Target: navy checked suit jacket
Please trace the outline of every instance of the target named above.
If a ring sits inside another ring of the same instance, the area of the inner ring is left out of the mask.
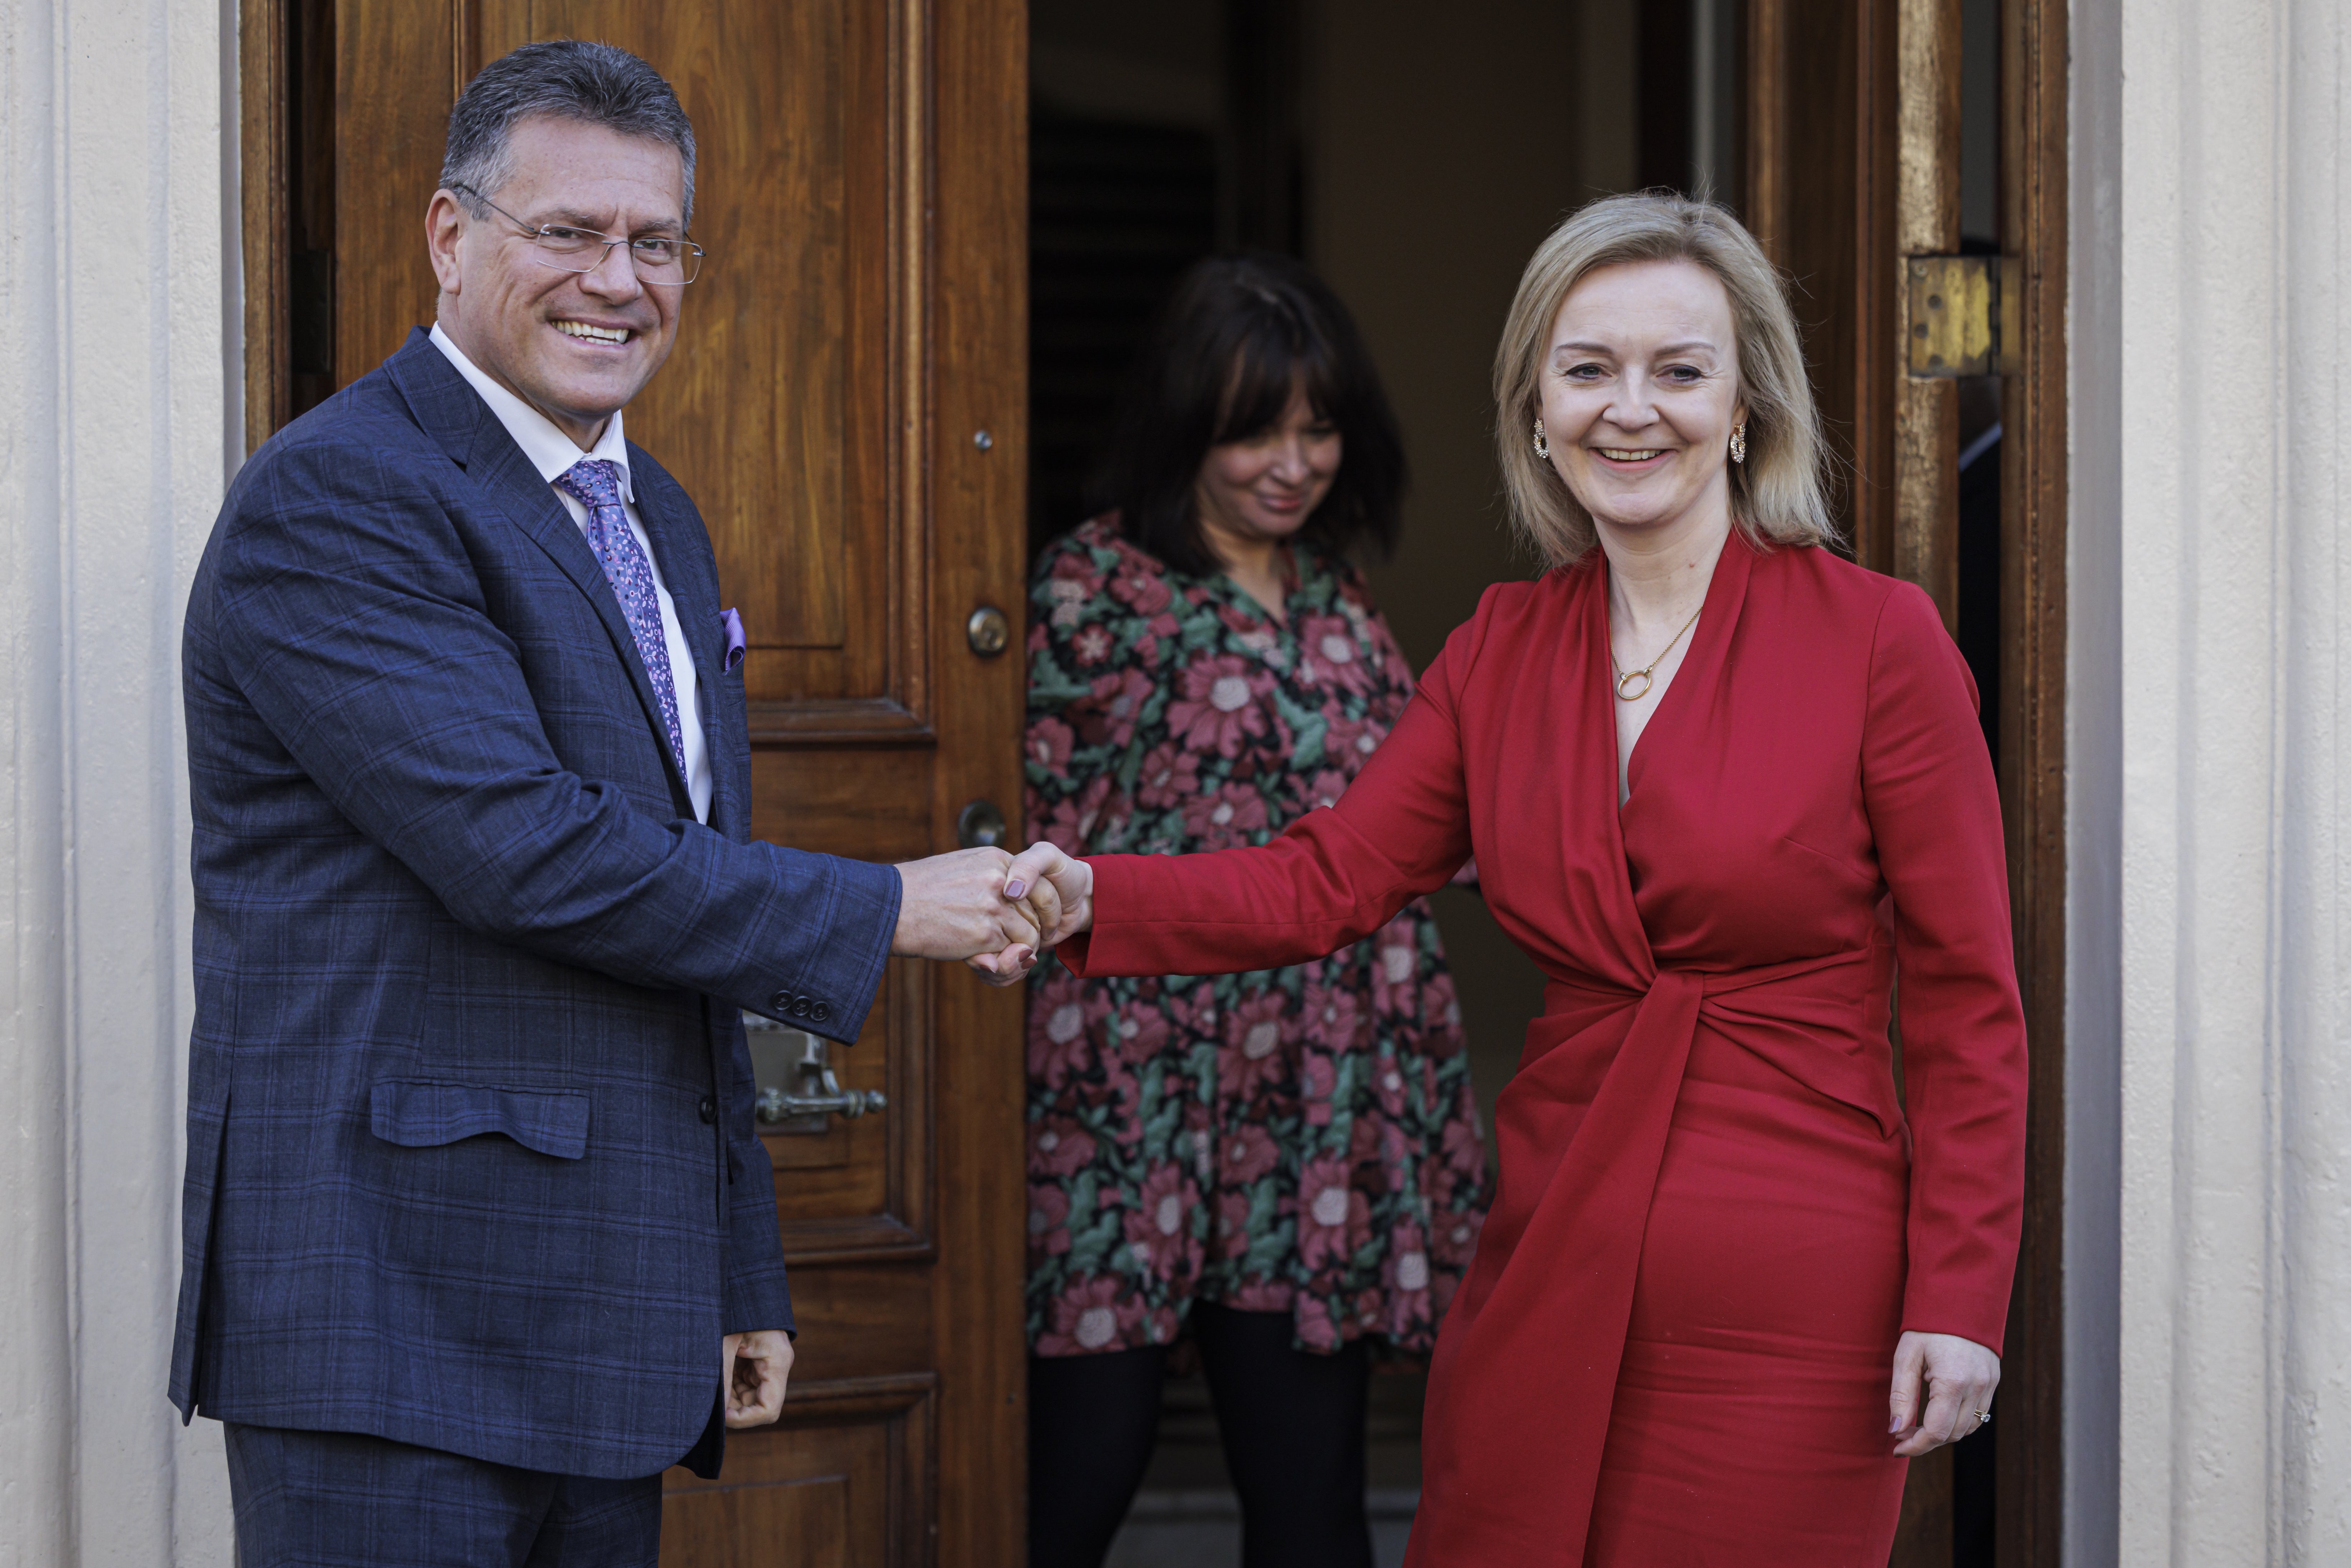
[[[695,821],[628,624],[580,529],[486,405],[420,329],[383,365],[285,429],[247,463],[230,489],[195,580],[184,632],[183,676],[193,821],[194,976],[183,1259],[171,1396],[182,1413],[276,1427],[361,1432],[533,1469],[605,1477],[648,1476],[685,1457],[714,1471],[722,1333],[792,1326],[768,1159],[757,1136],[740,1009],[783,1014],[844,1042],[857,1036],[883,969],[899,907],[893,870],[749,841],[749,760],[742,676],[726,667],[715,559],[698,511],[664,469],[632,446],[638,509],[694,655],[714,780],[709,826]]]

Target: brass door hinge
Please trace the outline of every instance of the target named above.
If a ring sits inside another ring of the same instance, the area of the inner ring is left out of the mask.
[[[1927,256],[1907,258],[1908,374],[1919,378],[1952,378],[2014,372],[2017,323],[2003,319],[2013,314],[2020,300],[2017,258],[1984,256]]]

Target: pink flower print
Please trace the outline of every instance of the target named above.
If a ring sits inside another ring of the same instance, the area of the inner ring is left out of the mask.
[[[1249,1195],[1241,1191],[1228,1190],[1218,1195],[1216,1203],[1217,1215],[1213,1245],[1215,1255],[1222,1259],[1236,1260],[1245,1257],[1251,1244],[1249,1225],[1251,1206]]]
[[[1338,716],[1328,705],[1324,710],[1328,721],[1323,742],[1326,762],[1351,779],[1387,736],[1388,727],[1370,717],[1353,718]]]
[[[1199,758],[1196,754],[1170,746],[1160,746],[1147,752],[1141,762],[1136,779],[1136,800],[1142,806],[1154,810],[1165,810],[1177,805],[1197,794]]]
[[[1340,1156],[1327,1156],[1309,1162],[1301,1172],[1298,1188],[1298,1230],[1301,1262],[1310,1270],[1343,1267],[1368,1235],[1370,1210],[1364,1195],[1353,1188],[1349,1163]]]
[[[1389,1117],[1402,1117],[1405,1112],[1408,1083],[1393,1057],[1382,1057],[1372,1062],[1372,1088],[1381,1110]]]
[[[1177,637],[1179,624],[1173,615],[1163,612],[1147,622],[1144,631],[1136,636],[1133,648],[1134,654],[1144,667],[1154,667],[1159,663],[1162,641]]]
[[[1354,1050],[1368,1023],[1361,1012],[1359,996],[1349,988],[1308,982],[1302,993],[1302,1010],[1305,1038],[1332,1052]]]
[[[1102,807],[1110,801],[1115,782],[1106,774],[1094,779],[1077,794],[1054,802],[1040,814],[1033,805],[1041,797],[1032,792],[1029,820],[1033,831],[1071,854],[1085,854]]]
[[[1320,1297],[1306,1295],[1296,1301],[1295,1324],[1300,1343],[1311,1350],[1326,1352],[1337,1350],[1343,1339]]]
[[[1113,596],[1139,614],[1147,616],[1156,615],[1169,605],[1171,595],[1164,576],[1132,555],[1122,562],[1110,581],[1109,591]]]
[[[1098,1352],[1120,1347],[1120,1342],[1141,1323],[1144,1308],[1139,1299],[1122,1299],[1121,1281],[1111,1275],[1080,1279],[1052,1304],[1050,1331],[1039,1334],[1037,1348],[1040,1354],[1055,1355]]]
[[[1126,1063],[1138,1066],[1158,1055],[1167,1046],[1169,1025],[1165,1014],[1157,1007],[1138,1000],[1121,1009],[1113,1021],[1119,1057]]]
[[[1256,1276],[1246,1279],[1239,1289],[1229,1294],[1228,1304],[1234,1311],[1251,1312],[1287,1312],[1291,1308],[1294,1291],[1290,1282]]]
[[[1285,1012],[1286,998],[1278,991],[1267,991],[1240,1003],[1226,1015],[1224,1024],[1225,1047],[1218,1053],[1217,1071],[1219,1092],[1233,1098],[1246,1100],[1257,1092],[1260,1085],[1277,1082],[1285,1071],[1287,1052],[1283,1050],[1290,1030]]]
[[[1073,1086],[1079,1103],[1088,1109],[1104,1109],[1112,1113],[1107,1119],[1112,1134],[1123,1144],[1131,1144],[1142,1136],[1144,1128],[1132,1113],[1140,1100],[1140,1087],[1135,1074],[1123,1062],[1112,1062],[1096,1079],[1080,1082]]]
[[[1029,1188],[1029,1250],[1032,1261],[1067,1253],[1071,1241],[1067,1227],[1070,1206],[1067,1193],[1058,1186],[1031,1184]]]
[[[1440,1216],[1434,1223],[1430,1244],[1431,1254],[1452,1274],[1467,1268],[1474,1255],[1483,1217],[1475,1211]]]
[[[1228,759],[1238,755],[1245,737],[1263,737],[1267,732],[1267,716],[1259,700],[1271,687],[1271,677],[1252,668],[1239,655],[1225,654],[1199,660],[1185,669],[1180,677],[1180,696],[1169,706],[1166,718],[1170,733],[1187,747],[1198,751],[1213,750]]]
[[[1138,716],[1156,688],[1155,683],[1139,670],[1128,668],[1095,678],[1088,696],[1071,706],[1081,737],[1089,745],[1121,742],[1132,735]]]
[[[1401,1222],[1394,1226],[1388,1237],[1388,1252],[1382,1270],[1384,1282],[1393,1291],[1410,1296],[1427,1291],[1432,1276],[1431,1261],[1422,1229],[1410,1222]]]
[[[1111,653],[1113,640],[1108,629],[1097,622],[1081,627],[1073,638],[1071,643],[1072,653],[1079,665],[1090,665],[1101,664]]]
[[[1164,1165],[1154,1169],[1142,1185],[1125,1216],[1124,1229],[1130,1246],[1140,1257],[1147,1251],[1157,1273],[1170,1276],[1187,1242],[1192,1197],[1185,1172],[1178,1166]]]
[[[1093,1032],[1110,1010],[1108,998],[1090,995],[1087,987],[1065,968],[1058,968],[1034,992],[1028,1013],[1027,1062],[1029,1075],[1057,1089],[1073,1073],[1083,1071],[1097,1056]]]
[[[1045,584],[1047,597],[1052,607],[1048,615],[1052,626],[1064,629],[1079,625],[1082,620],[1086,603],[1097,594],[1099,580],[1082,557],[1073,552],[1061,555],[1056,564],[1053,577]]]
[[[1295,630],[1301,653],[1298,674],[1304,684],[1353,693],[1367,690],[1376,680],[1375,670],[1368,664],[1353,623],[1341,616],[1307,616],[1301,619]]]
[[[1416,1009],[1419,955],[1416,931],[1409,915],[1392,921],[1375,938],[1373,992],[1374,1008],[1384,1014],[1410,1013]]]
[[[1059,718],[1049,715],[1033,719],[1028,726],[1025,742],[1027,759],[1052,774],[1060,774],[1067,770],[1074,738],[1070,727]]]
[[[1431,1025],[1448,1030],[1458,1031],[1461,1025],[1461,1017],[1453,978],[1449,973],[1440,970],[1423,981],[1421,1004],[1424,1016]]]
[[[1161,1305],[1150,1312],[1147,1324],[1147,1333],[1151,1343],[1172,1343],[1178,1333],[1178,1322],[1174,1308]]]
[[[1096,1146],[1093,1137],[1067,1116],[1050,1116],[1031,1124],[1029,1167],[1032,1175],[1070,1177],[1095,1159]]]
[[[1455,1118],[1445,1124],[1442,1141],[1443,1155],[1447,1164],[1466,1175],[1482,1168],[1485,1162],[1482,1136],[1474,1119]]]
[[[1279,1147],[1266,1128],[1254,1124],[1246,1124],[1223,1135],[1219,1151],[1221,1181],[1239,1187],[1253,1185],[1274,1168],[1279,1159]]]
[[[1242,785],[1226,784],[1210,795],[1196,796],[1185,803],[1184,815],[1187,832],[1201,841],[1199,848],[1211,849],[1244,842],[1248,834],[1267,828],[1269,819],[1264,799],[1256,789]]]
[[[1215,985],[1208,980],[1196,980],[1181,991],[1173,992],[1168,996],[1165,1006],[1175,1024],[1195,1036],[1212,1036],[1217,1033],[1221,1017]]]
[[[1330,1056],[1319,1051],[1308,1051],[1301,1053],[1299,1084],[1299,1092],[1304,1103],[1304,1120],[1311,1126],[1328,1126],[1332,1119],[1332,1097],[1336,1084],[1336,1064]]]
[[[1346,789],[1349,779],[1347,776],[1334,769],[1323,768],[1311,778],[1299,779],[1299,788],[1305,810],[1333,807]]]

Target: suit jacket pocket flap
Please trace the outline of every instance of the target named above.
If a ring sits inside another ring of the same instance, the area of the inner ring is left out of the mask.
[[[534,1091],[441,1082],[386,1081],[372,1085],[371,1128],[376,1138],[410,1148],[442,1145],[483,1134],[502,1134],[535,1152],[574,1160],[585,1155],[590,1100],[585,1093]]]

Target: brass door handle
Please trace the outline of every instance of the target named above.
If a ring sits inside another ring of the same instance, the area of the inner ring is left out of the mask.
[[[784,1026],[761,1016],[746,1013],[745,1020],[757,1087],[755,1115],[761,1128],[792,1135],[822,1135],[830,1133],[831,1116],[852,1120],[886,1109],[887,1098],[882,1092],[842,1089],[830,1060],[831,1042],[822,1037]]]

